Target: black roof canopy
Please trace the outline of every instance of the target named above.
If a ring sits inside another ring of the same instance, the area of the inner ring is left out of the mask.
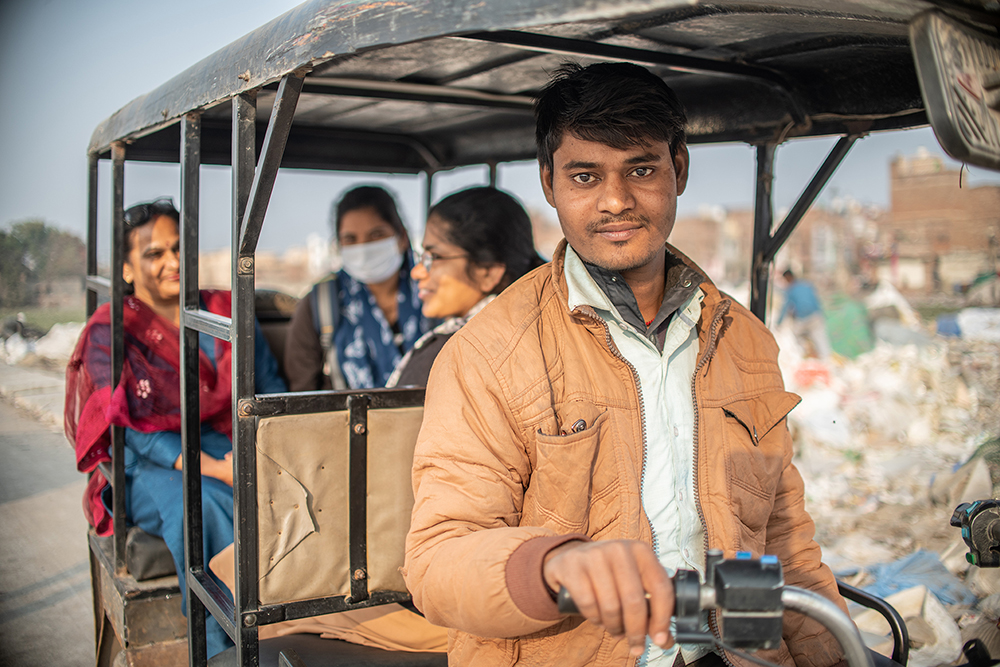
[[[688,111],[690,143],[726,141],[771,142],[797,136],[862,133],[927,123],[908,37],[908,24],[915,15],[941,5],[968,20],[990,15],[976,2],[933,0],[809,0],[684,2],[673,0],[386,0],[382,2],[311,0],[243,37],[123,108],[96,127],[88,151],[105,158],[113,141],[126,141],[128,159],[178,161],[178,118],[191,111],[203,112],[202,161],[228,165],[231,145],[231,97],[258,88],[259,142],[279,79],[290,72],[308,71],[281,165],[293,167],[411,172],[535,157],[531,98],[562,61],[626,60],[651,67],[677,91]]]

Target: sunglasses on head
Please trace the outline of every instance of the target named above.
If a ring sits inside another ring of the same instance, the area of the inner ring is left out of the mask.
[[[152,201],[138,204],[127,209],[124,213],[123,219],[126,228],[132,228],[142,226],[154,218],[163,215],[170,215],[175,218],[178,214],[172,197],[161,197]]]

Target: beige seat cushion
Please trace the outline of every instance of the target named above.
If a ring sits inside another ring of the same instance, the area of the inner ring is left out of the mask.
[[[257,437],[260,571],[260,602],[266,604],[350,593],[348,494],[349,466],[349,412],[338,412],[268,417],[259,420]],[[413,502],[410,478],[413,449],[422,418],[423,407],[370,410],[368,414],[368,489],[367,512],[369,591],[406,591],[399,569],[403,561],[404,543]]]

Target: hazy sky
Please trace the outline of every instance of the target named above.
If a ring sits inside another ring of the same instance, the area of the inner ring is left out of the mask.
[[[0,147],[0,227],[28,218],[41,218],[61,228],[84,234],[86,210],[86,147],[97,124],[136,97],[146,93],[198,61],[298,4],[293,0],[275,0],[136,2],[132,0],[0,0]],[[289,170],[279,176],[259,247],[278,250],[301,243],[310,232],[326,233],[326,219],[331,202],[357,178]],[[925,129],[876,135],[860,140],[832,180],[820,201],[836,194],[879,205],[887,205],[889,160],[896,154],[911,155],[921,146],[942,155],[931,130]],[[693,213],[706,204],[736,208],[753,206],[754,152],[748,146],[732,144],[692,149],[691,180],[679,203],[680,215]],[[822,139],[788,143],[778,151],[775,206],[789,207],[836,140]],[[229,245],[229,168],[204,167],[202,179],[202,248]],[[163,195],[179,195],[177,166],[138,164],[126,168],[125,205]],[[545,209],[534,163],[502,166],[499,185],[519,195],[530,207]],[[422,228],[423,187],[421,177],[400,176],[383,179],[399,196],[404,216],[412,228]],[[435,178],[435,197],[467,185],[485,182],[486,169],[473,168]],[[110,202],[109,167],[101,170],[101,217],[106,220]],[[973,168],[969,184],[1000,183],[1000,175]],[[377,180],[367,174],[361,181]]]

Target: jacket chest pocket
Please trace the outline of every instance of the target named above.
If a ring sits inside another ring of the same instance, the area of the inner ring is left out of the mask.
[[[765,528],[773,506],[778,483],[784,468],[790,458],[790,449],[787,445],[787,430],[783,422],[787,415],[801,400],[797,395],[779,390],[766,393],[754,398],[737,400],[721,407],[723,441],[729,469],[728,482],[729,494],[735,515],[752,534],[756,535]]]
[[[560,533],[579,532],[588,533],[595,492],[599,494],[604,484],[594,476],[600,451],[609,424],[607,412],[590,404],[583,410],[570,411],[571,420],[562,415],[560,434],[536,433],[536,463],[525,495],[522,525],[547,526]]]

